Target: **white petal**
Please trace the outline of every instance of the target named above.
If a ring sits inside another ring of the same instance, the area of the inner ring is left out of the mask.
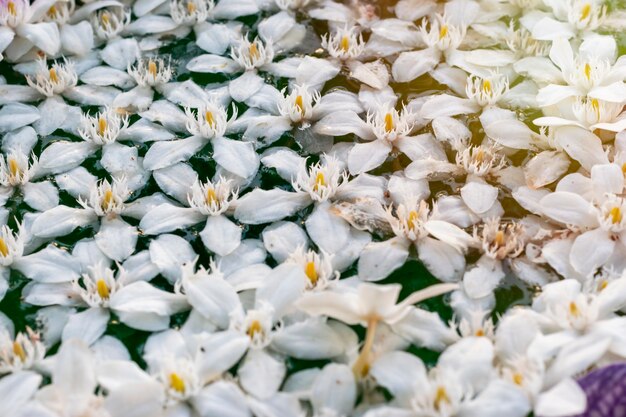
[[[138,232],[135,227],[118,218],[108,219],[103,217],[99,231],[95,236],[95,240],[100,250],[110,258],[118,262],[121,262],[130,256],[134,252],[138,237]]]
[[[582,197],[571,192],[562,192],[558,191],[545,196],[539,201],[544,214],[556,220],[565,224],[570,224],[585,227],[595,227],[598,223],[595,208],[586,200]]]
[[[72,339],[81,339],[86,345],[91,345],[103,335],[106,330],[110,315],[107,309],[99,308],[90,308],[82,312],[71,315],[62,333],[62,339],[64,342]]]
[[[439,62],[439,54],[433,49],[430,48],[421,50],[401,53],[394,62],[392,68],[392,73],[393,77],[396,82],[409,82],[432,70]]]
[[[219,215],[215,216],[208,216],[205,228],[200,232],[200,236],[205,246],[211,251],[221,256],[225,256],[229,254],[239,246],[241,240],[242,228],[238,226],[230,220],[225,215]]]
[[[334,214],[330,206],[325,204],[318,204],[306,220],[305,225],[307,231],[312,241],[321,249],[329,253],[335,253],[345,246],[349,237],[350,227],[348,223],[342,218]]]
[[[262,238],[264,245],[267,250],[277,262],[283,262],[297,247],[301,247],[305,250],[308,249],[308,239],[307,235],[302,228],[295,223],[291,222],[277,222],[265,228],[262,233]]]
[[[348,159],[348,166],[351,174],[355,175],[369,171],[382,165],[386,160],[392,148],[391,145],[384,141],[380,140],[376,140],[366,143],[358,143],[354,145],[349,154]]]
[[[209,280],[204,277],[185,277],[182,282],[188,301],[196,311],[209,320],[222,328],[227,328],[230,321],[230,313],[236,310],[240,305],[239,299],[236,292],[226,281],[219,277],[211,277]]]
[[[576,271],[586,276],[594,273],[598,267],[603,266],[613,253],[616,243],[611,238],[607,232],[601,229],[596,229],[584,233],[576,238],[570,252],[570,262]]]
[[[283,361],[275,358],[263,350],[251,350],[248,354],[238,370],[238,375],[241,386],[249,393],[260,399],[266,399],[274,395],[278,390],[286,374],[286,366]],[[257,383],[262,380],[263,384]]]
[[[465,269],[465,258],[462,252],[447,243],[427,237],[418,242],[418,255],[420,259],[431,273],[441,280],[449,282],[459,280]]]
[[[150,242],[149,251],[151,260],[159,269],[164,276],[172,283],[179,279],[182,273],[181,266],[186,263],[193,261],[198,256],[189,243],[181,237],[174,235],[161,235]]]
[[[475,299],[485,297],[492,294],[505,276],[502,266],[500,261],[491,259],[484,254],[473,267],[465,272],[463,279],[463,286],[468,296]]]
[[[68,234],[78,227],[83,227],[97,220],[96,215],[90,210],[73,208],[65,206],[59,206],[42,213],[36,218],[30,230],[35,236],[49,238]]]
[[[333,329],[321,320],[307,320],[307,321],[295,323],[285,327],[275,334],[272,339],[272,347],[278,351],[289,356],[299,359],[310,360],[315,360],[331,358],[342,354],[344,349],[341,337]]]
[[[59,141],[51,144],[44,149],[39,159],[39,175],[46,173],[62,173],[78,166],[90,155],[95,152],[96,148],[89,142],[73,142]]]
[[[213,157],[217,163],[227,170],[243,178],[249,178],[255,175],[259,167],[260,161],[252,143],[239,141],[223,138],[217,138],[212,141],[214,152]]]
[[[306,207],[311,203],[308,194],[290,192],[275,188],[271,190],[256,189],[240,198],[237,203],[235,214],[235,218],[244,223],[255,224],[269,223],[275,221],[294,215],[297,211]]]
[[[463,200],[474,213],[480,214],[489,210],[493,205],[497,199],[499,191],[497,188],[486,183],[475,181],[469,182],[461,188],[461,195]]]
[[[367,281],[378,281],[385,278],[404,264],[409,255],[408,246],[402,239],[391,239],[381,242],[372,242],[366,245],[361,253],[358,264],[358,274],[360,279]]]
[[[350,415],[355,405],[357,396],[357,388],[355,379],[351,370],[348,366],[341,364],[329,364],[323,368],[316,378],[311,390],[311,401],[315,412],[320,414],[325,411],[332,410],[338,415]]]
[[[139,227],[145,234],[159,234],[184,228],[200,223],[206,219],[205,215],[192,208],[184,207],[179,207],[169,204],[161,204],[148,212],[141,220]]]
[[[566,378],[547,391],[543,392],[538,396],[534,410],[537,415],[548,417],[557,417],[565,415],[574,415],[584,413],[587,407],[587,402],[585,393],[577,382],[570,378]]]
[[[68,282],[79,277],[81,269],[79,262],[75,259],[66,251],[51,245],[33,254],[23,257],[17,261],[15,267],[23,274],[30,279],[40,282],[51,283],[64,282]]]
[[[206,143],[205,139],[197,136],[193,136],[188,138],[178,140],[157,142],[152,145],[147,152],[144,158],[143,165],[146,170],[154,170],[167,167],[179,162],[188,160],[193,155],[201,149]]]
[[[43,181],[45,182],[29,183],[22,185],[22,191],[24,195],[24,202],[34,209],[39,211],[43,211],[51,209],[55,207],[59,204],[59,200],[58,189],[49,181]]]

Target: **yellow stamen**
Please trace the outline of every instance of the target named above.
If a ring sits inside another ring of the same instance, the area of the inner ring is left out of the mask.
[[[298,109],[301,114],[304,114],[304,110],[303,99],[301,95],[298,95],[295,100],[295,105]]]
[[[591,100],[591,105],[595,112],[597,118],[598,117],[599,119],[600,115],[599,102],[597,98],[596,100],[595,98]]]
[[[9,1],[7,4],[7,8],[9,12],[12,16],[16,16],[17,12],[16,9],[15,4],[13,1]]]
[[[439,411],[443,402],[450,404],[451,402],[449,398],[446,390],[444,386],[439,386],[436,391],[434,402],[434,408],[438,411]]]
[[[343,36],[340,43],[340,49],[346,52],[349,50],[350,44],[350,40],[348,36]]]
[[[608,285],[608,281],[604,280],[600,283],[599,288],[600,291],[605,289]]]
[[[215,123],[215,120],[212,112],[208,111],[206,111],[205,114],[205,119],[207,123],[210,127],[214,127]]]
[[[103,210],[108,210],[112,205],[114,201],[113,193],[111,189],[109,189],[105,191],[101,205]]]
[[[254,320],[250,325],[248,328],[246,332],[249,337],[252,338],[257,334],[261,334],[263,333],[263,329],[261,324],[258,320]]]
[[[523,375],[520,373],[514,373],[512,379],[513,377],[513,381],[516,385],[521,386],[523,382]]]
[[[482,88],[484,92],[488,94],[492,92],[492,86],[490,80],[483,80],[482,84]]]
[[[148,67],[148,72],[153,76],[151,77],[156,77],[157,75],[157,65],[155,61],[151,60],[149,60]]]
[[[249,48],[249,55],[251,59],[258,59],[260,55],[259,52],[258,48],[256,44],[257,43],[252,43]]]
[[[626,163],[623,163],[625,164],[621,164],[623,165],[621,166],[623,174],[626,175]]]
[[[52,5],[49,9],[47,13],[47,14],[49,17],[53,17],[56,16],[57,12],[55,5]]]
[[[59,82],[57,73],[55,68],[50,68],[49,71],[49,80],[56,84],[57,83]]]
[[[9,253],[9,250],[7,245],[4,239],[0,237],[0,253],[3,257],[7,257]]]
[[[370,358],[377,328],[380,318],[376,316],[371,316],[367,322],[367,329],[365,339],[365,341],[355,362],[352,369],[354,375],[358,378],[363,378],[368,374],[370,367]]]
[[[19,342],[15,341],[13,343],[13,353],[17,356],[19,357],[22,362],[26,360],[26,354],[22,346]]]
[[[102,13],[100,17],[102,24],[104,27],[108,27],[110,24],[110,20],[109,13],[106,11]]]
[[[440,28],[439,37],[440,40],[447,36],[448,32],[448,26],[446,25],[444,25]]]
[[[613,207],[610,211],[609,215],[610,215],[612,223],[617,224],[621,222],[623,217],[623,215],[620,208],[618,207]]]
[[[386,113],[385,118],[385,131],[388,133],[394,130],[394,124],[393,115],[390,113]]]
[[[585,76],[589,81],[591,76],[591,71],[592,69],[590,64],[588,63],[586,63],[584,67],[584,72]]]
[[[478,163],[482,163],[485,157],[485,153],[483,149],[478,149],[475,154],[474,158]]]
[[[169,375],[170,383],[170,387],[176,391],[180,393],[184,393],[185,391],[185,383],[183,379],[176,373],[172,373]]]
[[[215,189],[212,188],[208,188],[206,194],[206,200],[207,204],[217,204],[218,202],[218,200]]]
[[[582,21],[586,19],[590,16],[591,9],[591,5],[590,3],[586,3],[582,8],[581,10],[580,19],[578,20]]]
[[[498,246],[502,246],[505,242],[505,235],[504,231],[500,230],[496,233],[493,243]]]
[[[18,164],[17,160],[13,158],[9,158],[8,163],[9,161],[9,170],[12,177],[18,177],[21,172]]]
[[[187,4],[187,10],[190,15],[196,11],[196,6],[194,2],[193,1],[189,1]]]
[[[104,136],[105,133],[107,128],[107,122],[105,118],[101,116],[98,121],[98,131],[100,136]]]
[[[569,305],[569,311],[571,315],[576,317],[580,315],[580,311],[576,303],[572,301]]]
[[[479,329],[475,332],[475,336],[477,337],[481,337],[485,336],[485,333],[483,329]]]
[[[311,284],[315,285],[319,279],[318,274],[315,267],[315,262],[311,261],[306,264],[305,269],[305,273],[311,283]]]
[[[97,280],[96,284],[97,290],[97,292],[101,299],[108,299],[110,295],[110,291],[104,279],[103,280],[102,278]]]
[[[408,228],[412,231],[415,230],[417,221],[418,219],[418,215],[417,211],[413,210],[409,212],[407,223]]]
[[[326,186],[326,183],[324,174],[322,172],[318,172],[316,176],[315,183],[315,184],[313,188],[316,191],[318,191],[320,187],[325,186]]]

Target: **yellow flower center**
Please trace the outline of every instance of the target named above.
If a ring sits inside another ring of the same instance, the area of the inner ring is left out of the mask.
[[[448,32],[448,27],[447,25],[443,25],[440,29],[439,34],[439,38],[440,40],[447,36]]]
[[[584,74],[588,81],[589,79],[590,81],[591,73],[592,69],[590,64],[588,63],[586,63],[584,67]]]
[[[208,188],[206,194],[206,200],[207,204],[211,205],[213,204],[217,204],[219,201],[217,197],[215,189],[211,188]]]
[[[157,65],[155,61],[151,60],[150,60],[148,64],[148,72],[153,76],[151,77],[156,77],[157,75]]]
[[[257,46],[256,43],[252,43],[249,48],[249,55],[251,59],[258,59],[260,56],[260,54]]]
[[[97,292],[101,299],[108,299],[110,295],[110,291],[104,279],[103,280],[102,278],[97,280],[96,284]]]
[[[249,337],[252,338],[257,334],[259,334],[263,333],[263,329],[261,324],[258,320],[254,320],[250,325],[248,328],[246,332]]]
[[[9,253],[9,250],[7,245],[4,239],[0,237],[0,253],[2,256],[3,257],[7,257]]]
[[[16,9],[15,4],[13,1],[9,1],[7,4],[7,8],[9,12],[12,16],[16,16],[17,12]]]
[[[418,218],[418,214],[417,211],[413,210],[409,212],[409,214],[407,222],[408,229],[412,231],[415,230]]]
[[[485,336],[485,333],[483,329],[479,329],[475,332],[475,336],[477,337],[481,337]]]
[[[604,280],[600,283],[599,287],[599,291],[601,291],[605,289],[608,285],[608,281]]]
[[[187,4],[187,10],[190,15],[196,11],[196,6],[194,2],[190,1]]]
[[[215,123],[215,120],[212,112],[210,111],[206,111],[205,114],[205,119],[207,123],[210,127],[214,127]]]
[[[13,353],[20,358],[21,361],[24,362],[26,358],[26,354],[22,346],[19,342],[15,341],[13,343]]]
[[[599,100],[594,98],[594,99],[591,100],[591,105],[596,114],[596,117],[600,117]]]
[[[442,403],[446,403],[449,404],[451,403],[445,387],[441,386],[439,386],[436,391],[434,402],[434,408],[438,411],[440,410]]]
[[[578,20],[582,21],[586,19],[590,16],[591,10],[591,4],[589,3],[585,3],[581,10],[580,19]]]
[[[315,267],[315,262],[311,261],[306,264],[305,269],[305,273],[311,283],[311,284],[315,285],[317,282],[319,278],[318,274]]]
[[[577,305],[574,301],[573,301],[569,303],[569,312],[571,316],[577,317],[580,315],[580,311]]]
[[[185,391],[185,383],[183,379],[176,373],[171,373],[169,376],[170,387],[176,391],[180,393],[184,393]]]
[[[298,111],[302,114],[304,114],[304,110],[303,97],[300,95],[298,95],[295,100],[295,105],[298,109]]]
[[[98,131],[100,136],[104,136],[105,133],[107,128],[107,122],[105,118],[101,116],[98,121]]]
[[[523,376],[521,373],[517,372],[515,373],[514,373],[512,378],[514,383],[519,386],[521,386],[523,382]]]
[[[60,82],[59,81],[56,69],[54,68],[50,68],[49,71],[49,80],[56,84],[56,83]]]
[[[53,17],[56,16],[57,12],[55,5],[52,5],[49,9],[47,13],[47,14],[49,17]]]
[[[9,158],[8,163],[9,161],[9,170],[12,177],[18,177],[21,173],[17,160],[13,158]]]
[[[318,191],[320,187],[326,186],[326,183],[324,174],[322,172],[318,172],[316,176],[315,183],[314,188],[313,186],[314,191]]]
[[[623,217],[620,207],[613,207],[610,211],[609,215],[613,224],[617,224],[621,222]]]
[[[348,36],[343,36],[340,43],[340,49],[346,52],[349,50],[350,42],[350,40]]]
[[[113,193],[111,189],[107,189],[104,194],[101,206],[102,206],[102,209],[106,211],[107,210],[111,207],[114,201]]]
[[[101,18],[102,25],[107,28],[110,24],[110,17],[108,12],[106,11],[102,13],[100,18]]]
[[[491,81],[489,80],[483,80],[482,85],[482,89],[485,93],[489,94],[492,92],[492,88]]]
[[[393,115],[390,113],[386,113],[384,121],[385,121],[385,131],[388,133],[392,132],[394,129],[394,124]]]
[[[499,230],[496,234],[493,241],[495,245],[500,246],[502,246],[505,242],[505,235],[504,231],[500,230]]]

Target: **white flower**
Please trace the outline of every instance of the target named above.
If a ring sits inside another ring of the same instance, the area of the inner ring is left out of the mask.
[[[108,308],[111,299],[119,289],[121,289],[123,284],[115,279],[113,271],[109,268],[104,267],[102,263],[88,268],[88,273],[84,273],[81,278],[72,282],[72,288],[89,307],[101,307]]]
[[[198,394],[202,386],[202,381],[199,380],[199,376],[194,363],[185,357],[180,358],[172,358],[163,360],[160,371],[157,375],[157,379],[165,389],[165,405],[170,407],[187,400]]]
[[[227,129],[237,118],[237,110],[235,106],[232,107],[233,113],[229,119],[225,108],[212,101],[207,101],[200,107],[194,110],[188,107],[185,108],[186,122],[186,128],[192,135],[196,135],[210,139],[223,137]]]
[[[274,55],[274,51],[271,42],[264,42],[258,38],[255,38],[251,43],[247,37],[242,37],[231,49],[230,56],[240,67],[246,71],[254,70],[272,62]]]
[[[165,84],[169,82],[173,75],[173,71],[170,59],[155,57],[147,57],[139,60],[133,65],[129,64],[127,70],[129,75],[133,77],[139,86],[144,87],[153,87]]]
[[[481,107],[494,106],[509,89],[509,84],[507,78],[501,75],[494,75],[487,78],[483,78],[475,76],[469,76],[466,85],[466,94],[469,99],[472,100]]]
[[[296,178],[292,182],[295,192],[306,192],[314,202],[320,202],[326,201],[332,198],[342,184],[347,182],[348,178],[348,174],[336,158],[332,157],[326,157],[323,162],[319,162],[307,168],[305,164],[302,164]]]
[[[203,183],[197,181],[192,185],[190,193],[188,195],[188,200],[189,206],[196,209],[203,214],[210,216],[215,216],[220,215],[225,212],[234,201],[236,201],[238,194],[238,190],[233,189],[232,180],[227,180],[221,177],[214,184],[210,181]]]
[[[7,187],[17,187],[28,183],[37,169],[37,159],[32,155],[32,162],[30,162],[28,156],[18,149],[13,151],[7,156],[0,156],[0,185]]]
[[[212,0],[170,0],[170,14],[173,20],[178,24],[184,24],[189,25],[199,23],[206,21],[209,16],[211,16],[212,11],[215,6],[215,2]]]
[[[296,263],[302,267],[308,280],[307,285],[307,289],[322,290],[329,286],[331,282],[339,278],[340,273],[334,269],[331,261],[333,256],[327,253],[322,250],[320,254],[312,250],[305,251],[304,247],[300,246],[292,252],[285,262]]]
[[[25,333],[19,333],[14,338],[4,329],[0,329],[0,374],[13,373],[23,370],[33,369],[43,360],[46,351],[45,347],[41,341],[38,333],[27,327]]]
[[[74,11],[75,5],[75,0],[60,0],[51,5],[48,10],[44,16],[43,21],[50,21],[58,23],[60,25],[66,24],[69,20]]]
[[[37,61],[38,69],[34,76],[27,75],[26,78],[28,84],[42,94],[48,97],[59,95],[75,86],[78,79],[72,61],[65,59],[62,64],[58,61],[49,66],[43,58]]]
[[[261,349],[269,346],[272,340],[272,335],[274,324],[274,311],[270,304],[264,303],[257,309],[246,310],[245,314],[240,310],[234,310],[230,316],[230,329],[244,334],[250,338],[251,347],[257,349]]]
[[[79,203],[86,209],[92,209],[97,216],[113,216],[121,214],[125,207],[124,203],[131,193],[127,186],[126,180],[122,178],[115,178],[112,183],[105,179],[101,180],[96,186],[91,188],[88,200],[83,200],[79,196]]]
[[[332,291],[308,292],[296,303],[298,308],[312,315],[326,315],[352,325],[358,324],[367,327],[366,340],[353,367],[353,371],[357,377],[362,377],[368,374],[371,357],[371,352],[377,327],[380,323],[393,324],[399,321],[411,311],[412,305],[429,298],[444,294],[457,288],[457,284],[442,284],[434,285],[413,293],[398,303],[398,299],[401,287],[395,284],[385,285],[378,285],[367,283],[360,283],[356,289],[350,289],[342,287]]]
[[[131,20],[131,13],[121,4],[114,4],[108,7],[104,7],[91,14],[91,24],[96,35],[101,39],[107,40],[115,38],[124,30]]]
[[[601,1],[593,0],[558,0],[547,5],[551,9],[553,16],[541,14],[521,20],[531,31],[534,38],[542,40],[553,40],[560,36],[564,36],[568,38],[576,37],[585,34],[590,33],[602,27],[607,16],[607,7]]]
[[[78,128],[79,133],[84,140],[100,146],[106,145],[115,142],[120,132],[128,127],[128,117],[125,115],[120,115],[118,111],[108,107],[103,110],[94,116],[87,114],[83,114],[81,121],[82,126]]]
[[[208,249],[222,256],[226,256],[237,248],[241,242],[242,229],[228,218],[225,214],[231,204],[237,200],[238,191],[233,188],[233,181],[220,178],[216,181],[200,182],[196,179],[186,187],[179,178],[179,184],[187,189],[174,190],[181,203],[189,205],[186,207],[182,207],[168,203],[161,204],[148,211],[141,221],[139,226],[146,234],[154,235],[191,226],[200,223],[205,223],[203,230],[199,233],[202,241]]]
[[[24,244],[25,238],[22,225],[18,224],[18,230],[15,234],[7,225],[0,226],[0,265],[7,267],[14,263],[14,261],[22,257],[24,250]]]
[[[303,129],[310,126],[310,122],[314,116],[314,108],[319,102],[321,97],[320,93],[314,90],[312,92],[307,85],[295,85],[292,89],[290,94],[285,97],[281,101],[277,103],[279,112],[283,116],[287,117],[293,124],[300,124],[300,128]],[[285,95],[285,89],[281,92]]]
[[[360,34],[356,26],[349,27],[347,26],[338,30],[332,35],[327,34],[322,37],[322,47],[327,50],[332,57],[343,61],[347,60],[358,59],[363,53],[365,49],[365,45],[361,32]]]

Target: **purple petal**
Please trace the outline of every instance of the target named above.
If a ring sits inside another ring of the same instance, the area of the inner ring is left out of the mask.
[[[586,411],[575,417],[605,417],[626,416],[626,364],[615,364],[593,371],[577,381],[585,392],[587,396],[588,407]]]

